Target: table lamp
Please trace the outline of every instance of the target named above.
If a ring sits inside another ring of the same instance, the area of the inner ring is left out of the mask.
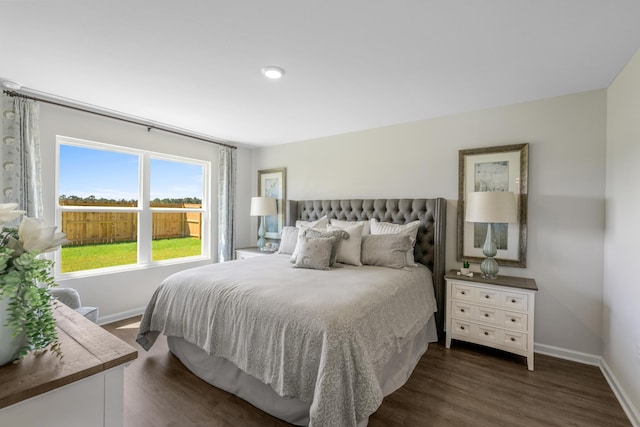
[[[483,247],[483,253],[486,258],[482,262],[480,266],[484,278],[491,279],[496,279],[499,269],[498,263],[494,258],[497,253],[497,247],[493,230],[493,224],[500,223],[515,223],[517,219],[516,214],[516,198],[514,192],[471,192],[467,194],[465,202],[466,207],[465,218],[465,222],[483,223],[487,224],[486,238]]]
[[[275,198],[265,197],[252,197],[251,200],[250,216],[260,216],[258,235],[257,247],[262,250],[265,246],[265,237],[264,217],[278,214],[277,213],[277,206]]]

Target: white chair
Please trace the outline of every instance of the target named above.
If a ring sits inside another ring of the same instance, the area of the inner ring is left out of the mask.
[[[79,294],[75,289],[69,288],[57,288],[50,288],[49,293],[56,299],[74,310],[93,322],[96,323],[98,316],[98,307],[82,306]]]

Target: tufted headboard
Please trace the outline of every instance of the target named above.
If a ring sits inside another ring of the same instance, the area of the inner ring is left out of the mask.
[[[287,225],[295,225],[296,220],[316,220],[325,215],[330,219],[337,219],[350,221],[376,219],[383,222],[403,224],[417,220],[423,222],[418,231],[415,249],[415,260],[425,265],[432,271],[435,295],[438,307],[436,317],[438,332],[442,333],[444,324],[445,274],[445,250],[446,200],[442,198],[432,199],[371,199],[287,201],[286,212],[286,219]]]

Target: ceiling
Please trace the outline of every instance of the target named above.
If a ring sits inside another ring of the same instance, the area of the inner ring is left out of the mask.
[[[0,0],[0,77],[20,82],[25,88],[116,111],[243,145],[258,146],[280,144],[607,87],[640,45],[640,0],[289,0],[180,0],[93,0],[59,1]],[[265,65],[277,65],[287,70],[283,80],[269,81],[259,72]]]

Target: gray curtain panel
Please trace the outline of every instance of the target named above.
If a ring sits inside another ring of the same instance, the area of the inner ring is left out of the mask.
[[[234,222],[235,210],[236,178],[236,150],[228,147],[220,147],[219,152],[218,197],[218,262],[233,260],[235,228],[235,220]]]
[[[1,194],[3,203],[17,203],[20,209],[27,211],[27,215],[34,218],[43,218],[41,174],[39,124],[39,104],[32,100],[19,97],[13,97],[3,94],[2,98],[1,157],[2,173]]]

